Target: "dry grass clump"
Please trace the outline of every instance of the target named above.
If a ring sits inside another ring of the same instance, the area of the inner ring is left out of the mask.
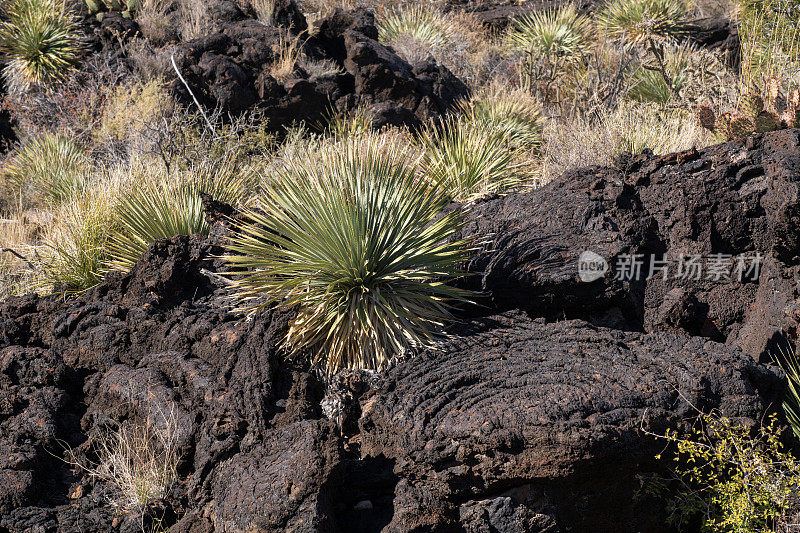
[[[775,77],[782,81],[782,89],[788,92],[792,89],[800,86],[800,71],[797,66],[800,56],[800,28],[797,21],[797,3],[790,0],[741,0],[740,28],[742,56],[741,75],[743,87],[760,87],[767,79]]]
[[[104,108],[100,124],[96,132],[97,139],[101,142],[107,142],[124,143],[132,141],[134,137],[140,134],[146,123],[161,114],[170,112],[173,102],[165,90],[163,82],[159,80],[151,80],[143,82],[133,82],[117,86],[114,90]]]
[[[154,46],[162,46],[172,41],[177,40],[178,36],[175,27],[175,23],[173,14],[178,8],[178,3],[174,0],[143,0],[139,8],[135,13],[135,18],[140,27],[143,36]]]
[[[278,55],[270,67],[270,73],[276,80],[283,81],[291,77],[294,73],[301,54],[301,45],[299,36],[293,36],[283,33],[280,38],[277,44],[277,49],[273,51]]]
[[[265,24],[270,25],[274,22],[274,18],[276,6],[276,0],[250,0],[250,4],[255,12],[258,20]]]
[[[206,0],[182,0],[178,3],[179,9],[179,23],[181,38],[185,41],[195,39],[212,33],[214,29],[212,19],[209,12],[208,3]]]
[[[711,140],[690,111],[664,109],[658,106],[626,103],[592,121],[576,117],[570,120],[551,124],[546,133],[546,158],[548,179],[554,177],[568,170],[593,165],[613,165],[615,158],[625,152],[638,154],[647,148],[659,155],[708,145]]]
[[[31,244],[37,240],[41,226],[34,222],[25,221],[23,213],[15,213],[11,216],[0,220],[0,273],[0,300],[25,292],[25,288],[30,286],[35,276],[28,257],[33,257],[36,246]]]
[[[258,212],[249,213],[253,223],[244,223],[232,243],[230,261],[245,271],[234,282],[235,291],[245,308],[257,308],[273,301],[298,308],[298,314],[290,328],[285,345],[291,354],[307,353],[330,374],[344,368],[384,368],[389,361],[438,339],[443,325],[450,319],[449,302],[463,295],[443,283],[458,272],[458,266],[464,256],[464,243],[449,241],[458,224],[457,213],[439,214],[446,201],[439,190],[418,179],[413,167],[405,164],[405,147],[380,134],[372,134],[328,144],[301,157],[289,159],[280,174],[266,184]]]
[[[163,496],[168,487],[178,478],[177,468],[180,458],[179,441],[180,429],[175,411],[164,413],[156,410],[142,420],[134,419],[123,422],[117,428],[93,437],[90,442],[96,461],[80,460],[72,450],[66,451],[69,462],[85,471],[92,477],[110,485],[109,505],[120,513],[140,514],[148,503]]]
[[[344,73],[344,71],[335,61],[328,59],[317,60],[309,58],[307,55],[301,53],[297,61],[297,65],[305,71],[310,78],[322,78],[335,76]]]

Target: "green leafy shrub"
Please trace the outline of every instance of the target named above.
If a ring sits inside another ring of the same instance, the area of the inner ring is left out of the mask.
[[[454,201],[469,201],[481,196],[510,190],[525,183],[533,177],[533,166],[525,151],[513,141],[512,134],[506,129],[498,128],[496,123],[484,120],[473,120],[464,116],[453,116],[441,123],[430,127],[421,134],[421,141],[425,150],[421,162],[422,172],[427,180]]]
[[[757,428],[746,427],[716,413],[700,415],[690,435],[683,437],[671,430],[661,437],[674,444],[675,481],[680,488],[674,493],[669,493],[670,480],[658,479],[648,489],[670,497],[668,508],[672,522],[679,525],[697,517],[701,519],[702,531],[724,533],[765,533],[769,531],[783,531],[786,525],[785,516],[793,496],[800,487],[800,463],[785,450],[781,441],[783,430],[778,426],[776,415],[770,415],[765,424]]]
[[[636,154],[647,148],[659,155],[705,146],[711,141],[692,113],[679,109],[671,110],[655,104],[638,104],[631,102],[624,102],[612,111],[606,111],[594,120],[578,117],[550,124],[546,130],[545,152],[547,176],[554,176],[568,170],[593,165],[612,165],[616,157],[625,152]]]
[[[458,264],[465,258],[464,242],[448,242],[459,223],[457,213],[441,214],[445,199],[427,184],[417,179],[413,168],[405,163],[404,149],[390,139],[373,134],[359,138],[349,138],[300,157],[292,158],[265,187],[260,210],[248,214],[252,222],[243,223],[232,243],[230,261],[245,271],[233,284],[244,308],[255,309],[275,301],[298,310],[284,345],[291,354],[307,353],[330,374],[342,368],[382,368],[391,360],[439,338],[441,327],[450,319],[449,300],[463,298],[463,293],[444,284],[446,280],[458,274]]]
[[[46,133],[35,137],[23,145],[10,159],[2,170],[2,176],[22,195],[23,203],[36,203],[39,199],[49,203],[59,203],[70,199],[85,187],[88,162],[83,150],[68,138],[57,134]]]
[[[6,65],[4,72],[8,87],[13,92],[26,92],[31,86],[45,85],[61,80],[69,68],[78,62],[81,52],[81,47],[76,19],[70,12],[64,0],[11,0],[6,10],[6,20],[0,23],[0,50],[5,55]]]

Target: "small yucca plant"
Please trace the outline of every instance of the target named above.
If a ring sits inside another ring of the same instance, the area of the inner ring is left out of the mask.
[[[230,262],[244,270],[232,284],[245,309],[255,309],[276,301],[296,308],[298,313],[289,330],[284,347],[292,354],[306,353],[330,374],[342,368],[383,368],[391,360],[438,339],[444,324],[450,319],[450,300],[464,298],[464,293],[444,284],[459,273],[458,267],[465,256],[465,243],[449,239],[460,224],[456,213],[441,214],[445,198],[418,178],[396,142],[374,134],[360,138],[350,138],[289,162],[265,187],[260,210],[248,214],[251,221],[242,225],[231,245]]]
[[[417,4],[407,7],[398,8],[391,10],[380,19],[378,24],[379,38],[382,43],[390,45],[399,39],[410,38],[429,49],[432,53],[450,43],[450,37],[458,31],[454,24],[441,14],[433,9]]]
[[[57,211],[54,223],[47,231],[43,240],[43,245],[35,257],[36,275],[26,286],[26,290],[42,294],[59,293],[79,293],[102,281],[104,261],[107,257],[106,245],[115,223],[114,216],[116,197],[116,187],[112,184],[99,184],[64,205]]]
[[[688,17],[688,10],[684,0],[613,0],[598,14],[598,22],[600,30],[610,37],[623,40],[635,44],[645,42],[652,39],[665,39],[676,38],[686,34],[689,30]]]
[[[328,118],[326,127],[327,131],[333,138],[341,140],[351,137],[358,137],[367,135],[373,130],[372,125],[372,119],[364,109],[359,108],[353,112],[347,113],[337,113],[333,110]]]
[[[23,198],[33,201],[40,199],[50,203],[59,203],[70,199],[82,190],[86,183],[88,161],[82,149],[70,139],[61,135],[46,133],[35,137],[21,146],[17,153],[13,155],[2,170],[2,176],[7,180],[21,193]]]
[[[252,184],[251,177],[247,171],[238,172],[235,167],[227,169],[203,167],[182,171],[178,171],[145,177],[121,195],[117,211],[119,230],[114,233],[108,245],[110,256],[108,268],[127,271],[135,264],[151,243],[158,239],[179,235],[206,234],[210,228],[203,211],[200,193],[205,193],[220,201],[236,205],[243,199]]]
[[[11,0],[5,13],[7,19],[0,24],[0,49],[5,57],[6,65],[4,72],[9,90],[13,92],[25,92],[33,86],[45,85],[61,80],[69,68],[76,64],[82,51],[77,22],[67,7],[65,0]]]
[[[525,15],[513,21],[511,30],[508,37],[510,44],[515,48],[522,51],[538,53],[549,56],[564,57],[578,55],[587,49],[590,39],[590,22],[588,18],[579,14],[572,4],[567,5]]]
[[[531,165],[524,162],[525,150],[515,143],[511,133],[492,122],[458,115],[449,118],[442,123],[430,127],[421,134],[421,141],[425,150],[421,163],[422,173],[427,180],[454,201],[471,201],[479,197],[508,190],[522,184],[531,177]]]
[[[542,141],[544,122],[541,113],[541,107],[528,92],[520,89],[511,90],[495,86],[459,106],[463,114],[467,116],[469,121],[485,121],[501,132],[513,143],[526,148],[534,148],[539,146]]]

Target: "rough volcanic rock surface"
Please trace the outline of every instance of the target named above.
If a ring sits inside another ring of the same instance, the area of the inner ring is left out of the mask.
[[[528,514],[549,514],[560,527],[576,531],[605,531],[662,530],[661,516],[642,517],[634,505],[622,510],[615,500],[631,493],[637,473],[650,469],[660,443],[642,438],[642,427],[661,433],[668,427],[678,428],[691,419],[694,409],[718,408],[733,417],[746,418],[753,425],[768,402],[753,393],[777,390],[776,378],[745,354],[701,338],[663,333],[645,334],[596,328],[578,320],[547,324],[517,311],[473,322],[467,335],[388,371],[379,390],[362,401],[361,435],[362,453],[396,460],[398,474],[420,488],[431,492],[455,513],[454,502],[507,496],[515,491],[545,489],[550,498],[511,499],[512,504],[533,506]],[[600,494],[610,486],[617,489],[603,497],[585,498],[586,493]],[[519,514],[508,509],[509,518]]]
[[[463,235],[487,240],[484,248],[467,267],[476,274],[464,281],[471,287],[485,292],[490,310],[525,309],[539,317],[582,317],[597,323],[632,329],[683,331],[739,346],[755,357],[762,356],[777,332],[796,330],[798,316],[793,312],[798,293],[799,230],[796,221],[800,191],[800,131],[785,130],[705,149],[658,157],[643,155],[623,160],[618,168],[591,168],[570,172],[539,190],[490,200],[471,208]],[[588,250],[607,260],[610,272],[595,282],[582,282],[578,275],[579,257]],[[682,257],[687,261],[694,255],[704,264],[699,276],[680,277],[677,269]],[[641,277],[627,280],[622,266],[638,253]],[[727,263],[729,275],[718,279],[711,269],[714,256]],[[667,261],[667,279],[650,258]],[[760,258],[760,271],[750,271],[757,254]]]
[[[373,15],[366,11],[345,12],[336,10],[300,36],[296,33],[307,28],[301,13],[287,8],[273,27],[248,18],[221,24],[219,32],[181,44],[176,55],[179,66],[193,92],[206,106],[221,108],[224,112],[238,113],[248,109],[259,109],[274,130],[301,121],[320,122],[331,109],[346,111],[361,107],[372,117],[376,128],[389,124],[415,126],[452,108],[457,101],[468,94],[467,87],[445,68],[429,60],[416,65],[408,64],[390,49],[379,43]],[[317,67],[296,66],[292,72],[277,73],[273,67],[279,61],[282,47],[294,41]],[[176,80],[173,86],[179,97],[189,102],[192,98],[183,83]],[[295,6],[290,0],[285,6]]]

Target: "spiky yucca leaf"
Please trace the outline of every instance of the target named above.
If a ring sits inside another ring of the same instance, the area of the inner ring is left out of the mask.
[[[32,86],[48,84],[62,79],[68,69],[78,61],[82,48],[78,32],[78,25],[73,15],[69,13],[65,0],[11,0],[6,12],[6,20],[0,23],[0,48],[6,60],[5,75],[9,89],[13,92],[24,92]]]
[[[30,196],[32,200],[41,199],[51,203],[58,203],[68,200],[83,189],[86,183],[86,170],[87,162],[84,152],[70,139],[61,135],[46,133],[31,139],[19,148],[2,170],[2,176],[9,181],[25,196]]]
[[[121,195],[117,211],[119,228],[110,239],[108,246],[110,257],[108,268],[125,271],[132,267],[151,243],[158,239],[179,235],[206,234],[210,228],[203,211],[200,193],[205,193],[220,201],[236,205],[251,187],[250,178],[247,172],[238,172],[232,169],[204,168],[166,174],[138,183]]]
[[[687,6],[683,0],[612,0],[599,14],[597,19],[599,28],[609,36],[616,39],[620,39],[633,43],[638,43],[652,38],[657,39],[677,38],[689,31]]]
[[[441,215],[444,198],[417,178],[396,144],[374,135],[347,139],[338,144],[329,144],[321,151],[287,161],[287,166],[267,186],[261,198],[263,209],[249,214],[252,222],[244,223],[230,246],[232,263],[247,270],[233,283],[244,309],[255,309],[275,300],[298,311],[284,344],[291,354],[309,353],[330,374],[342,368],[382,368],[391,360],[416,347],[429,344],[438,338],[442,327],[450,318],[449,302],[465,295],[444,282],[459,273],[458,266],[465,256],[464,242],[447,242],[460,223],[455,213]]]
[[[528,14],[514,20],[508,38],[511,45],[518,50],[534,52],[561,57],[577,55],[584,51],[588,46],[590,33],[590,22],[588,18],[579,14],[571,3],[561,7]]]
[[[527,91],[506,89],[496,86],[459,105],[461,111],[472,121],[486,121],[498,130],[504,133],[510,141],[526,148],[535,148],[542,143],[544,123],[541,113],[541,107]]]
[[[485,120],[472,120],[468,117],[457,115],[447,119],[441,124],[433,125],[422,133],[421,141],[425,149],[421,164],[424,177],[455,201],[469,201],[487,194],[503,192],[520,185],[532,177],[530,166],[524,163],[524,148],[515,143],[508,132]]]

